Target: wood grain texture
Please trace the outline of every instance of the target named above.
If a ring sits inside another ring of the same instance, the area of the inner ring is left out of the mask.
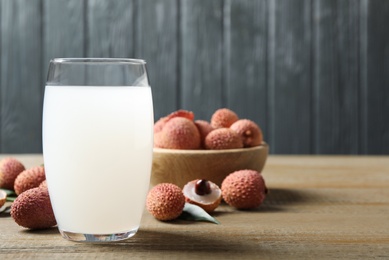
[[[45,80],[46,78],[48,69],[49,61],[54,58],[69,57],[85,57],[85,40],[84,36],[86,32],[84,15],[85,11],[85,4],[83,1],[75,0],[44,0],[44,37],[43,56],[44,67],[43,71]]]
[[[197,119],[209,120],[213,112],[217,109],[225,105],[223,102],[223,60],[222,54],[223,44],[223,35],[222,31],[223,25],[223,5],[221,0],[209,1],[185,0],[180,2],[181,7],[180,28],[180,76],[181,100],[180,104],[183,109],[192,110],[196,115]]]
[[[264,203],[257,210],[239,211],[223,204],[212,214],[222,223],[218,225],[202,222],[195,222],[179,220],[171,222],[161,222],[156,220],[145,210],[139,232],[132,238],[123,242],[104,244],[89,244],[69,242],[62,238],[55,228],[41,231],[27,231],[20,227],[7,214],[0,214],[0,259],[72,259],[76,258],[83,259],[174,259],[220,259],[374,259],[387,259],[389,250],[389,225],[387,219],[389,212],[389,181],[387,175],[389,168],[389,156],[270,156],[263,172],[269,191]],[[15,155],[29,167],[42,163],[41,156]],[[0,155],[0,159],[4,157],[9,155]]]
[[[389,24],[389,1],[364,1],[361,10],[363,19],[362,24],[363,32],[362,37],[361,60],[362,64],[361,69],[361,77],[362,85],[361,98],[365,106],[362,107],[364,134],[363,141],[363,152],[370,154],[389,154],[389,98],[389,36],[388,29],[386,25]]]
[[[245,1],[235,1],[228,0],[224,2],[224,61],[225,71],[223,85],[225,92],[225,105],[233,110],[242,118],[248,118],[254,121],[261,126],[264,136],[268,137],[268,126],[267,117],[268,111],[267,94],[267,71],[266,67],[267,57],[267,36],[268,32],[267,23],[267,1],[259,1],[255,0]]]
[[[133,58],[135,54],[134,46],[135,44],[134,35],[134,5],[133,0],[117,0],[113,1],[97,0],[89,0],[87,7],[87,31],[86,35],[87,45],[87,57],[108,57],[129,58]]]
[[[179,94],[180,92],[178,84],[179,73],[178,68],[178,19],[179,12],[176,0],[161,1],[157,0],[141,0],[138,6],[139,18],[137,33],[137,56],[147,61],[147,65],[150,84],[152,88],[154,105],[154,116],[156,120],[176,110],[179,105]]]
[[[314,144],[314,153],[325,154],[358,154],[360,147],[359,139],[360,135],[360,116],[359,88],[360,84],[359,77],[359,28],[360,6],[353,1],[325,1],[319,0],[313,2],[313,37],[314,41],[313,66],[313,102]]]
[[[311,122],[312,118],[311,107],[312,109],[311,68],[311,54],[312,50],[311,33],[311,1],[304,0],[298,1],[281,1],[271,0],[269,3],[269,37],[268,82],[269,92],[268,96],[270,109],[269,112],[269,132],[268,141],[271,151],[275,153],[286,153],[290,154],[301,153],[310,153],[312,144]]]
[[[41,124],[42,116],[43,75],[42,70],[42,26],[41,0],[35,0],[28,1],[20,0],[11,1],[7,0],[2,0],[1,2],[1,67],[0,71],[1,75],[1,93],[0,112],[1,110],[0,152],[5,151],[17,153],[36,152],[42,152]]]

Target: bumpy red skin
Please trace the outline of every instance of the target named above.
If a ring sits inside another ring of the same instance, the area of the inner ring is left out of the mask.
[[[201,141],[200,134],[194,122],[186,118],[180,117],[176,117],[169,120],[164,126],[162,130],[154,135],[154,146],[156,147],[170,149],[199,149],[201,146]]]
[[[227,128],[231,126],[232,124],[238,120],[239,120],[239,118],[236,113],[231,110],[227,108],[223,108],[216,110],[213,114],[211,118],[211,123],[212,127],[217,128]]]
[[[31,229],[42,229],[49,228],[56,225],[56,219],[55,219],[50,200],[48,190],[43,188],[34,188],[24,192],[18,196],[11,206],[11,215],[17,224],[23,227]]]
[[[244,147],[252,147],[261,145],[263,141],[263,136],[261,128],[254,122],[250,120],[246,119],[240,119],[231,125],[230,128],[231,129],[237,132],[241,137],[243,141]]]
[[[177,117],[183,117],[188,119],[192,121],[194,120],[194,114],[192,111],[182,110],[179,110],[175,111],[165,117],[160,118],[154,125],[154,133],[157,133],[161,131],[166,123],[171,119]]]
[[[201,147],[204,148],[205,148],[205,139],[208,134],[214,129],[208,121],[202,120],[197,120],[196,119],[195,124],[199,131],[200,135],[201,143]]]
[[[28,169],[19,174],[15,181],[14,186],[15,193],[18,195],[27,190],[38,187],[46,178],[45,173],[45,171],[44,167],[40,166],[36,166]]]
[[[217,128],[219,129],[215,129],[208,134],[205,139],[205,148],[208,149],[214,150],[229,149],[234,149],[243,148],[243,145],[241,137],[234,131],[228,128]]]
[[[256,171],[252,170],[239,170],[228,175],[223,181],[221,186],[222,192],[222,196],[225,202],[231,206],[240,209],[253,209],[259,207],[262,203],[266,196],[267,190],[264,179],[260,173]]]
[[[163,221],[167,221],[175,219],[180,216],[183,210],[185,203],[185,198],[183,194],[181,189],[177,186],[173,184],[169,183],[162,183],[153,187],[149,192],[147,197],[146,206],[147,210],[157,219]]]
[[[21,162],[14,158],[10,157],[8,157],[0,161],[0,188],[8,189],[9,190],[13,190],[15,180],[19,174],[25,170],[25,167]]]

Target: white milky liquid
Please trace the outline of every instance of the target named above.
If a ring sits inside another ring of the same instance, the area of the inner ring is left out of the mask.
[[[59,228],[64,231],[87,234],[110,234],[136,230],[139,226],[145,203],[145,198],[148,190],[152,161],[153,133],[153,113],[151,87],[98,87],[66,86],[46,86],[44,102],[43,123],[43,144],[44,162],[50,195]]]

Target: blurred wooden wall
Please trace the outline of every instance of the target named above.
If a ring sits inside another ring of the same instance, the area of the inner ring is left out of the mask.
[[[389,0],[123,0],[0,0],[0,153],[41,153],[41,120],[44,85],[49,60],[55,57],[133,57],[147,59],[150,79],[153,90],[156,119],[179,108],[192,110],[198,119],[209,119],[214,110],[221,107],[228,107],[236,111],[240,117],[254,119],[261,127],[273,154],[389,154]]]

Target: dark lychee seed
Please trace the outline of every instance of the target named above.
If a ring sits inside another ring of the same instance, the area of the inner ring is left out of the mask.
[[[197,195],[201,195],[201,196],[209,194],[212,192],[211,189],[210,185],[208,181],[204,179],[202,179],[197,181],[195,187],[195,191]]]

